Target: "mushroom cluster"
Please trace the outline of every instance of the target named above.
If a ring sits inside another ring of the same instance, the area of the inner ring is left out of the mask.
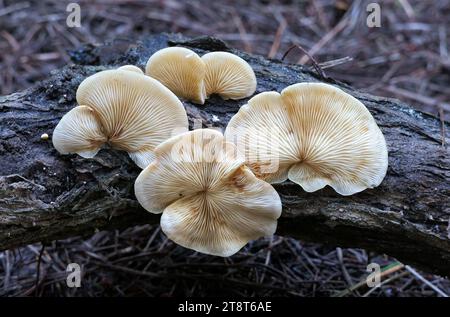
[[[263,92],[253,97],[233,116],[225,130],[225,135],[213,129],[200,129],[188,132],[188,119],[185,109],[177,96],[202,104],[212,94],[218,94],[225,99],[239,99],[252,95],[256,88],[255,74],[249,65],[239,57],[225,52],[208,53],[201,57],[187,48],[174,47],[161,50],[150,57],[146,67],[146,75],[136,66],[126,65],[114,70],[102,71],[87,78],[78,87],[76,98],[79,105],[63,116],[53,133],[53,145],[61,154],[76,153],[87,158],[95,156],[103,144],[109,144],[112,148],[127,151],[136,164],[144,169],[135,181],[135,194],[140,204],[149,212],[161,214],[161,228],[170,239],[181,245],[203,253],[221,256],[231,256],[251,240],[274,234],[282,208],[280,197],[270,184],[282,182],[288,179],[300,185],[306,192],[312,192],[329,185],[339,194],[350,195],[379,185],[385,176],[388,162],[386,144],[382,133],[370,113],[360,101],[336,87],[320,83],[302,83],[289,86],[281,92]]]
[[[115,70],[108,70],[99,72],[85,79],[80,85],[76,93],[76,98],[79,105],[67,113],[58,124],[53,133],[53,145],[61,154],[76,153],[85,158],[93,158],[106,142],[113,148],[126,151],[133,160],[139,167],[144,168],[153,160],[153,151],[156,146],[173,135],[184,132],[188,130],[188,120],[186,112],[181,102],[169,89],[156,80],[144,75],[140,69],[131,65],[127,65]]]
[[[135,183],[135,193],[138,200],[145,209],[153,213],[161,213],[161,228],[170,239],[183,246],[203,253],[221,256],[229,256],[235,253],[251,240],[264,236],[272,235],[276,231],[277,220],[281,212],[281,201],[275,189],[269,184],[257,178],[244,164],[244,159],[237,151],[233,144],[227,143],[220,132],[210,129],[199,129],[173,137],[159,145],[155,150],[155,160],[141,172]]]
[[[225,135],[228,141],[234,142],[245,155],[246,163],[257,176],[271,183],[279,183],[288,179],[302,186],[305,191],[312,192],[329,185],[341,195],[350,195],[379,185],[385,176],[388,164],[387,149],[384,137],[367,108],[356,98],[331,85],[319,83],[300,83],[285,88],[280,94],[276,92],[264,92],[253,97],[232,117],[226,129]]]
[[[181,47],[170,47],[159,50],[149,58],[146,67],[146,74],[158,80],[167,87],[179,97],[193,102],[199,104],[204,104],[205,100],[212,94],[216,94],[225,99],[231,99],[236,100],[245,98],[250,96],[256,91],[256,77],[252,69],[248,63],[241,58],[233,54],[226,52],[214,52],[208,53],[200,57],[194,51]]]

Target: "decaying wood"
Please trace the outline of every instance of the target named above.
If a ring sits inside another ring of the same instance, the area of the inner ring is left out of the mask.
[[[49,241],[76,235],[88,235],[99,229],[124,227],[144,223],[158,223],[159,217],[143,211],[134,198],[133,183],[139,171],[125,153],[104,149],[93,159],[84,159],[76,155],[62,156],[51,146],[51,133],[62,115],[74,106],[76,88],[85,77],[103,69],[125,64],[144,65],[149,56],[158,49],[177,44],[188,46],[200,53],[213,50],[229,50],[222,42],[208,38],[186,41],[177,36],[160,35],[134,45],[122,41],[96,47],[88,46],[71,54],[75,63],[55,72],[45,81],[28,90],[0,98],[0,250],[39,241]],[[360,247],[386,253],[403,261],[443,275],[450,275],[450,214],[449,193],[450,160],[447,149],[442,146],[442,139],[448,136],[448,124],[442,129],[438,118],[414,110],[398,101],[373,96],[354,90],[349,86],[326,79],[330,83],[337,85],[362,101],[374,116],[386,138],[389,150],[389,167],[387,176],[378,188],[347,197],[339,196],[330,187],[313,193],[305,193],[298,185],[288,182],[275,186],[283,200],[283,214],[279,222],[278,234],[339,246]],[[254,69],[258,79],[258,92],[272,90],[279,91],[292,83],[325,80],[308,69],[238,52],[234,52],[246,59]],[[203,127],[224,127],[231,117],[245,101],[226,101],[213,97],[203,107],[185,102],[191,125],[201,120]],[[40,139],[42,133],[48,133],[50,137],[48,141]]]

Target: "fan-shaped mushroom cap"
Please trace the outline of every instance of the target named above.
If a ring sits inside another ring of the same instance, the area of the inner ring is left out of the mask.
[[[144,73],[139,67],[132,65],[126,65],[122,66],[116,69],[121,70],[125,70],[135,72],[140,74],[144,74]]]
[[[256,175],[271,183],[282,182],[288,178],[302,186],[305,191],[312,192],[329,185],[342,195],[350,195],[379,185],[385,176],[388,162],[387,148],[384,137],[370,113],[362,103],[352,96],[330,85],[318,83],[300,83],[288,87],[279,94],[275,92],[262,93],[250,99],[230,121],[225,133],[227,141],[235,142],[240,150],[245,153],[246,162]],[[277,169],[267,168],[277,165]]]
[[[57,126],[53,139],[56,148],[63,153],[72,152],[80,154],[84,153],[84,147],[79,148],[72,145],[75,141],[77,146],[94,143],[96,147],[89,148],[88,153],[92,158],[101,145],[99,140],[106,141],[114,148],[127,151],[131,157],[139,167],[144,168],[153,160],[153,148],[173,135],[187,131],[188,127],[188,121],[185,109],[177,97],[159,82],[151,78],[129,70],[108,70],[94,74],[83,81],[78,88],[76,95],[78,103],[89,107],[70,111]],[[86,110],[91,108],[91,112]],[[78,124],[80,128],[75,128]],[[82,139],[85,134],[86,139]]]
[[[257,83],[256,77],[253,70],[247,62],[238,56],[227,52],[211,52],[202,56],[202,60],[205,62],[206,68],[205,84],[206,90],[206,95],[216,94],[220,95],[223,99],[232,99],[237,100],[250,96],[255,92]]]
[[[181,47],[168,47],[160,50],[153,54],[149,59],[146,66],[146,74],[158,80],[178,96],[196,103],[203,104],[206,96],[204,87],[205,65],[201,58],[194,51]]]
[[[170,239],[183,246],[204,253],[222,256],[233,255],[249,241],[262,236],[271,235],[275,232],[278,218],[281,212],[281,200],[271,185],[255,177],[251,171],[244,164],[244,159],[237,153],[234,145],[225,142],[222,133],[209,129],[197,130],[173,137],[160,145],[155,150],[156,159],[138,176],[135,185],[135,193],[138,200],[145,209],[153,213],[163,213],[161,219],[161,228]]]
[[[57,151],[63,154],[76,153],[85,158],[91,158],[95,156],[107,139],[104,135],[92,109],[86,106],[77,106],[64,115],[53,132],[52,142]]]

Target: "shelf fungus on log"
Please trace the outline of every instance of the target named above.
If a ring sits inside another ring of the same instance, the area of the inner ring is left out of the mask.
[[[414,109],[401,101],[368,94],[329,78],[323,78],[311,69],[234,50],[219,40],[209,37],[192,39],[177,35],[157,34],[137,42],[130,40],[120,41],[120,45],[99,45],[93,50],[89,45],[77,51],[74,63],[52,73],[49,78],[28,89],[0,98],[0,250],[7,249],[38,242],[48,243],[53,240],[80,235],[86,236],[98,230],[122,229],[134,225],[160,223],[160,216],[145,211],[136,200],[132,186],[140,171],[123,151],[100,151],[93,159],[85,160],[76,155],[58,155],[56,150],[40,137],[44,133],[51,134],[61,117],[76,106],[75,95],[77,87],[86,77],[104,69],[126,64],[133,64],[143,69],[149,57],[162,48],[175,45],[187,47],[200,54],[216,51],[229,51],[247,61],[257,75],[259,91],[282,91],[285,87],[300,82],[324,82],[344,90],[365,104],[385,136],[389,152],[389,165],[386,177],[378,187],[350,196],[339,195],[328,186],[313,193],[302,192],[297,184],[289,181],[273,185],[280,197],[283,205],[283,213],[278,220],[277,234],[313,242],[323,243],[331,247],[355,247],[388,254],[407,264],[445,276],[450,276],[450,205],[449,201],[450,155],[449,147],[443,145],[450,136],[450,125],[431,115]],[[184,103],[190,124],[202,120],[203,126],[224,129],[232,116],[236,114],[243,102],[211,97],[206,108],[189,102]],[[68,95],[62,100],[63,93]]]
[[[271,185],[257,178],[244,164],[244,159],[238,154],[234,145],[226,142],[220,132],[210,129],[199,129],[173,137],[155,148],[155,160],[140,173],[135,183],[135,193],[138,200],[145,209],[153,213],[161,213],[161,228],[170,239],[183,246],[203,253],[221,256],[230,256],[238,251],[251,240],[274,234],[281,211],[280,197]]]
[[[341,195],[350,195],[379,185],[386,174],[388,162],[387,148],[384,137],[371,114],[359,100],[339,89],[327,84],[319,83],[298,83],[285,88],[280,94],[276,92],[265,92],[251,98],[230,121],[225,133],[227,140],[236,143],[239,149],[245,153],[246,163],[257,176],[271,183],[280,183],[288,179],[300,185],[306,192],[314,192],[328,185]]]
[[[76,98],[79,105],[65,115],[55,129],[53,135],[53,144],[61,154],[76,153],[83,157],[90,158],[96,155],[104,143],[109,144],[112,148],[126,151],[133,160],[139,167],[144,168],[153,160],[153,148],[173,135],[187,131],[188,127],[188,120],[186,112],[180,100],[168,89],[156,80],[144,75],[139,68],[130,65],[124,68],[99,72],[85,79],[80,85],[76,93]]]

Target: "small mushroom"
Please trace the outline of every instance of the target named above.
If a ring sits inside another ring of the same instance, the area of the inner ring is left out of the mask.
[[[170,47],[158,51],[149,58],[146,67],[146,74],[158,80],[178,96],[199,104],[203,104],[208,97],[213,94],[217,94],[224,99],[240,99],[245,98],[253,94],[256,89],[256,77],[250,65],[243,59],[233,54],[225,52],[214,52],[206,54],[201,58],[194,51],[181,47]]]
[[[203,253],[221,256],[229,256],[235,253],[251,240],[274,234],[281,211],[281,202],[277,193],[271,185],[257,178],[244,164],[244,158],[237,153],[234,145],[225,141],[221,133],[211,129],[199,129],[170,138],[155,149],[155,159],[138,177],[135,184],[135,193],[138,200],[145,209],[153,213],[162,213],[161,228],[170,239],[183,246]]]
[[[73,109],[63,117],[55,129],[53,136],[53,144],[61,154],[76,153],[84,157],[93,157],[99,150],[103,143],[107,143],[113,148],[126,151],[139,167],[144,168],[153,160],[153,148],[173,135],[184,132],[188,130],[188,119],[183,105],[173,93],[156,80],[130,70],[106,70],[90,76],[81,83],[76,94],[77,102],[81,105]]]
[[[213,94],[217,94],[224,99],[231,99],[236,100],[245,98],[250,96],[255,92],[257,83],[256,77],[254,71],[246,61],[236,55],[226,52],[211,52],[202,56],[202,59],[205,63],[206,67],[205,84],[207,97]]]
[[[300,83],[288,87],[279,94],[275,92],[267,92],[259,94],[249,100],[230,121],[225,133],[226,139],[237,144],[238,149],[245,153],[246,163],[257,176],[271,183],[277,183],[289,179],[301,185],[305,191],[312,192],[329,185],[342,195],[350,195],[379,185],[385,176],[388,163],[387,147],[382,133],[367,108],[357,99],[341,90],[330,85],[319,83]]]
[[[116,69],[121,70],[125,70],[130,71],[141,74],[145,74],[144,73],[139,67],[132,65],[126,65],[122,66]]]
[[[158,80],[179,97],[192,101],[199,104],[203,104],[206,96],[204,83],[205,69],[205,64],[195,52],[186,48],[180,47],[169,47],[158,51],[150,57],[146,65],[146,74]]]

